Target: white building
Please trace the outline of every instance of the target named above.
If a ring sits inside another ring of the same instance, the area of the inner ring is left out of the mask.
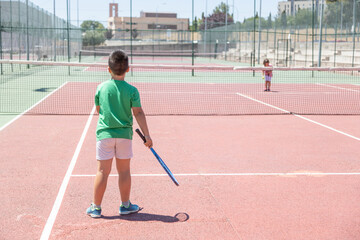
[[[313,0],[294,0],[294,15],[301,9],[310,9],[310,11],[313,7]],[[278,4],[278,13],[279,17],[283,12],[285,12],[287,16],[292,15],[291,6],[291,0],[286,0],[288,1],[280,1]],[[318,13],[319,15],[320,11],[322,4],[322,0],[314,0],[314,9],[315,9],[319,9]],[[326,5],[325,0],[324,2],[324,11],[326,7]],[[317,4],[318,4],[318,8],[317,8]]]

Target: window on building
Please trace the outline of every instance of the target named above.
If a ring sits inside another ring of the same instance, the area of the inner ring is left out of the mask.
[[[148,24],[148,29],[166,29],[177,30],[177,25],[173,25],[157,24]]]

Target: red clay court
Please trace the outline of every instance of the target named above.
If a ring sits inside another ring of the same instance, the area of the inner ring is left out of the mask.
[[[103,218],[93,219],[84,214],[92,199],[94,175],[96,171],[95,148],[95,133],[97,118],[93,113],[93,95],[97,82],[66,82],[44,89],[34,83],[29,89],[42,89],[34,93],[46,96],[31,108],[1,127],[0,140],[2,161],[1,180],[1,190],[4,194],[2,204],[1,239],[258,239],[360,239],[360,209],[360,168],[359,87],[356,83],[356,76],[346,83],[340,81],[338,77],[294,82],[285,83],[280,76],[271,93],[264,93],[261,82],[246,75],[240,79],[234,77],[245,73],[226,75],[226,83],[215,82],[216,76],[209,75],[206,83],[202,83],[202,71],[180,83],[173,79],[166,82],[151,71],[145,73],[153,80],[147,83],[142,81],[144,76],[135,71],[130,80],[140,91],[155,149],[178,179],[180,186],[176,187],[138,136],[134,135],[134,157],[132,161],[132,190],[131,201],[143,208],[139,213],[124,217],[118,214],[120,199],[117,187],[116,169],[113,169],[102,205]],[[48,75],[52,72],[37,68],[34,80]],[[69,113],[40,113],[52,106]],[[15,85],[11,79],[3,85],[9,92]],[[317,110],[321,114],[310,114]],[[96,73],[91,79],[99,78]],[[81,113],[75,116],[71,111]],[[78,72],[75,66],[72,71]],[[221,110],[218,115],[213,113]]]

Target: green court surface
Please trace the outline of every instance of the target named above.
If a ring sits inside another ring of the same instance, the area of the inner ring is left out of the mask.
[[[82,83],[63,97],[79,99],[84,96],[92,99],[97,84],[109,79],[110,77],[106,66],[62,66],[60,62],[58,66],[52,66],[16,64],[2,64],[2,73],[0,77],[0,125],[3,125],[15,116],[24,112],[39,102],[45,102],[46,98],[68,83]],[[170,99],[172,91],[178,93],[185,92],[182,98],[191,98],[195,96],[187,93],[194,92],[214,96],[214,93],[221,92],[227,95],[235,95],[238,90],[244,94],[250,94],[261,91],[264,83],[261,70],[254,68],[254,70],[233,70],[231,66],[236,64],[227,62],[226,65],[206,65],[211,69],[183,69],[182,66],[170,68],[138,66],[131,69],[125,79],[130,83],[148,84],[146,89],[154,92],[168,92]],[[320,96],[335,92],[353,94],[351,98],[358,98],[360,77],[359,72],[355,71],[312,71],[305,69],[301,71],[297,70],[273,70],[272,86],[282,86],[282,91],[292,91],[297,94],[306,96],[308,92],[316,92]],[[356,88],[347,92],[341,89],[344,85]],[[207,96],[206,101],[217,102],[217,98]],[[57,101],[53,107],[61,107],[61,96]],[[281,95],[282,101],[287,102],[286,95]],[[216,69],[216,67],[225,67],[229,65],[229,69]],[[336,85],[338,89],[332,86],[325,87],[322,85]],[[234,100],[230,100],[229,104],[237,104]],[[182,65],[191,67],[191,63]],[[176,63],[181,66],[181,61]],[[173,62],[167,62],[170,66]],[[177,104],[183,104],[179,100]]]

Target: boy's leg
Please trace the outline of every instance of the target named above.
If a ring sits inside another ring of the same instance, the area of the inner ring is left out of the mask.
[[[122,159],[116,158],[116,165],[119,176],[118,183],[120,193],[122,202],[126,202],[129,201],[130,197],[131,185],[130,164],[130,159]]]
[[[100,206],[106,189],[108,177],[111,171],[112,162],[112,158],[108,160],[98,160],[98,168],[95,179],[94,186],[94,195],[93,204]]]

